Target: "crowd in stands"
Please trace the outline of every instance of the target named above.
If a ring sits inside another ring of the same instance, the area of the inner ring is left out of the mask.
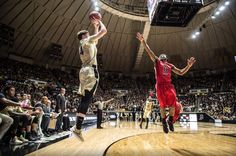
[[[226,92],[222,93],[210,93],[204,96],[201,96],[200,99],[200,110],[207,113],[214,118],[218,119],[227,120],[236,120],[236,97],[235,93],[229,92]]]
[[[8,136],[7,140],[13,144],[18,144],[32,140],[36,140],[40,138],[40,136],[50,136],[50,132],[48,130],[48,126],[50,118],[58,118],[62,110],[58,110],[58,94],[60,94],[62,87],[66,89],[65,95],[63,95],[66,105],[64,112],[76,112],[77,107],[80,102],[80,98],[77,93],[79,83],[78,74],[74,72],[67,72],[56,69],[48,69],[44,67],[22,63],[6,59],[0,61],[0,82],[1,98],[5,98],[13,101],[19,104],[21,107],[14,107],[8,106],[1,110],[0,113],[7,115],[13,119],[9,131],[3,134]],[[189,77],[173,78],[173,82],[175,86],[180,101],[183,105],[185,111],[201,111],[207,113],[215,118],[234,120],[236,111],[236,96],[235,92],[236,84],[235,70],[229,74],[221,74],[212,76],[196,77]],[[154,76],[148,76],[133,78],[116,73],[100,73],[100,83],[93,101],[95,101],[101,97],[105,100],[116,98],[104,107],[105,110],[125,110],[130,111],[137,110],[137,111],[141,110],[144,105],[149,90],[154,90]],[[195,95],[189,94],[189,89],[207,88],[210,91],[204,95]],[[91,105],[88,113],[93,114],[97,109],[95,105]],[[59,131],[61,127],[64,130],[68,130],[68,126],[63,127],[57,122],[57,130]],[[63,120],[63,125],[68,125],[68,119]],[[16,89],[14,95],[10,93],[12,89]],[[122,92],[123,92],[123,96],[117,96]],[[0,119],[0,124],[4,123]],[[1,105],[5,102],[1,101]],[[39,128],[39,132],[35,131]]]

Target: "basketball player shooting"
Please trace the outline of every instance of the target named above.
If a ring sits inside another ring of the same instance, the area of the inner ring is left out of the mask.
[[[155,85],[157,96],[159,103],[160,107],[160,111],[162,119],[163,130],[166,134],[170,131],[174,131],[173,118],[174,118],[176,101],[176,92],[173,85],[171,81],[171,72],[172,70],[175,74],[183,76],[184,74],[188,72],[188,71],[196,61],[194,57],[191,57],[191,58],[187,60],[187,65],[184,69],[180,69],[176,67],[172,64],[168,62],[167,56],[165,54],[161,54],[158,58],[147,44],[142,35],[143,34],[137,33],[136,37],[143,45],[148,55],[155,65],[155,69],[156,85]],[[166,108],[169,107],[169,117],[167,122],[165,107]]]
[[[78,93],[83,96],[82,97],[81,102],[77,109],[77,113],[76,115],[77,117],[76,126],[73,131],[73,132],[77,134],[82,141],[84,141],[81,131],[81,127],[85,117],[90,104],[92,103],[92,98],[96,91],[98,85],[99,79],[99,75],[97,67],[97,48],[96,46],[100,38],[101,39],[107,32],[107,30],[105,26],[102,22],[101,20],[101,16],[99,12],[94,11],[90,13],[89,18],[91,23],[94,27],[94,35],[90,35],[88,31],[86,30],[82,30],[77,33],[77,37],[79,41],[80,48],[79,49],[80,54],[80,58],[82,62],[82,67],[79,74],[80,84],[79,90]]]

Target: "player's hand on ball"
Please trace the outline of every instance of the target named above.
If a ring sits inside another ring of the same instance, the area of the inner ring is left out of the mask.
[[[100,23],[101,22],[97,19],[93,18],[92,20],[91,18],[91,22],[95,27],[99,27]]]
[[[145,41],[144,40],[143,36],[141,36],[143,35],[138,32],[136,36],[137,39],[141,42]]]
[[[92,11],[91,13],[90,11],[89,18],[89,19],[94,26],[99,26],[100,24],[100,20],[101,22],[102,17],[100,13],[96,11]]]
[[[191,58],[187,60],[188,66],[190,66],[191,67],[196,61],[194,57],[191,57]]]

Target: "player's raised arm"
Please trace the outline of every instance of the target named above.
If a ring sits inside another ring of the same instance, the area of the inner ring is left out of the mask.
[[[159,59],[158,58],[150,48],[144,39],[142,35],[141,33],[140,35],[139,31],[136,36],[136,37],[141,43],[141,45],[142,43],[144,47],[151,60],[154,62],[157,60],[155,59]]]
[[[98,33],[99,29],[99,25],[100,25],[98,21],[94,20],[93,21],[92,23],[94,27],[94,35],[96,35]],[[98,40],[96,40],[95,43],[96,45],[98,42]]]
[[[95,19],[94,20],[93,18],[92,23],[97,23],[99,24],[98,28],[100,25],[100,30],[97,30],[99,31],[95,34],[91,36],[90,36],[89,40],[92,42],[98,42],[98,40],[102,38],[107,32],[107,30],[105,26],[102,22],[102,21]],[[95,25],[97,24],[93,24]]]
[[[188,72],[188,71],[196,61],[194,57],[191,57],[191,58],[187,60],[187,66],[185,68],[181,69],[177,68],[178,67],[173,66],[172,71],[178,75],[182,75],[181,76]]]

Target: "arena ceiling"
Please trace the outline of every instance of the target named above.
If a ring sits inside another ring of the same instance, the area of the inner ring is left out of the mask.
[[[78,42],[76,39],[76,33],[82,29],[87,29],[92,32],[92,27],[88,19],[88,15],[90,11],[94,10],[92,0],[1,0],[0,5],[0,23],[8,25],[15,29],[14,42],[14,47],[6,50],[9,53],[14,53],[23,57],[29,57],[33,59],[35,63],[42,64],[47,64],[58,67],[62,65],[65,66],[79,67],[81,63],[79,58],[78,47]],[[199,69],[235,68],[234,56],[236,55],[236,4],[235,0],[231,0],[231,3],[216,19],[205,21],[210,15],[216,5],[201,11],[191,22],[186,28],[166,27],[151,27],[148,38],[148,42],[151,48],[156,54],[165,53],[169,56],[169,61],[177,66],[182,67],[186,64],[186,59],[191,56],[196,57],[197,62],[194,68]],[[123,14],[117,14],[108,10],[101,9],[103,20],[108,30],[108,34],[102,39],[98,45],[98,52],[102,55],[103,69],[107,71],[118,71],[126,73],[134,71],[134,65],[139,47],[139,43],[135,37],[136,32],[143,32],[145,21],[133,20],[128,18],[124,18]],[[56,43],[62,45],[62,60],[51,59],[46,52],[51,43]],[[140,67],[135,72],[145,73],[153,71],[153,64],[148,58],[145,53],[141,58]],[[143,7],[145,12],[145,0],[112,0],[117,3]],[[199,28],[204,23],[206,28],[202,28],[201,34],[195,39],[191,39],[191,34]],[[6,52],[1,47],[1,53]],[[102,1],[99,3],[104,6]]]

